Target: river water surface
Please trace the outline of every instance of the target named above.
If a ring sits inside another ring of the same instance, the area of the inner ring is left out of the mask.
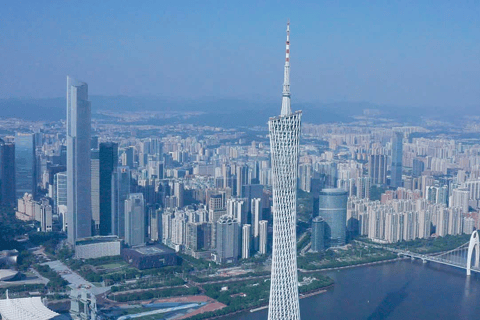
[[[433,263],[424,264],[420,261],[403,260],[391,263],[326,272],[324,273],[335,280],[335,286],[325,293],[300,300],[301,314],[302,320],[319,319],[366,319],[370,320],[389,319],[393,320],[416,319],[480,319],[480,274],[473,273],[470,277],[465,276],[467,271]],[[253,313],[247,312],[237,315],[228,317],[228,319],[241,320],[250,319],[254,320],[267,319],[267,309]]]

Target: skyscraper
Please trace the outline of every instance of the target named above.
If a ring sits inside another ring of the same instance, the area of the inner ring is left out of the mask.
[[[371,184],[376,184],[385,185],[386,181],[387,161],[387,157],[382,154],[369,154],[368,171],[369,177],[371,181]]]
[[[216,259],[217,263],[231,263],[237,261],[240,253],[240,226],[239,222],[235,219],[227,215],[222,215],[216,223],[217,225],[217,244],[216,248],[217,254]]]
[[[125,238],[125,200],[127,199],[130,192],[130,171],[129,167],[125,166],[117,167],[113,173],[111,182],[112,184],[111,191],[112,189],[112,207],[111,217],[112,227],[111,225],[112,234],[119,236],[121,238]]]
[[[22,198],[26,192],[35,196],[36,186],[36,161],[35,152],[34,135],[27,133],[15,133],[15,171],[16,193],[16,198]]]
[[[251,200],[251,211],[253,230],[253,242],[254,250],[257,251],[259,250],[259,232],[260,227],[259,223],[262,218],[262,210],[261,199],[259,198],[255,198]]]
[[[391,177],[391,181],[390,185],[395,188],[402,187],[402,168],[403,146],[403,132],[394,132],[392,140],[392,154]]]
[[[145,204],[143,194],[139,193],[132,193],[134,194],[129,194],[128,198],[125,202],[124,211],[125,209],[125,242],[127,245],[134,246],[141,245],[145,243]]]
[[[268,320],[280,320],[287,319],[291,320],[300,319],[300,314],[298,292],[297,265],[296,238],[296,203],[299,143],[302,113],[299,111],[292,113],[290,105],[289,60],[289,23],[287,25],[286,58],[285,62],[283,91],[281,115],[269,119],[270,144],[272,168],[273,205],[273,242],[272,265],[270,295],[268,316]]]
[[[258,252],[261,254],[266,254],[267,250],[268,232],[268,221],[266,220],[263,220],[259,221],[259,248]]]
[[[236,183],[237,181],[236,188],[236,195],[239,197],[243,197],[243,186],[248,184],[250,183],[248,180],[248,175],[249,169],[247,165],[240,165],[236,167]]]
[[[346,245],[346,224],[347,208],[348,192],[342,189],[329,188],[331,189],[323,189],[319,194],[319,216],[324,218],[325,222],[325,233],[326,247]]]
[[[242,228],[242,259],[247,259],[250,257],[251,243],[251,225],[249,224],[244,224]]]
[[[323,218],[323,217],[318,216],[313,219],[312,224],[312,228],[311,249],[314,253],[315,252],[323,251],[325,247],[324,242],[325,244],[325,222]]]
[[[6,143],[0,138],[0,204],[8,206],[13,206],[16,202],[16,196],[15,189],[16,191],[15,178],[15,145],[12,143]]]
[[[94,234],[99,235],[100,219],[100,180],[99,178],[100,172],[99,149],[92,149],[91,152],[91,198],[92,214],[92,218],[94,225]]]
[[[67,205],[68,211],[67,215],[68,227],[68,242],[74,246],[77,238],[83,238],[91,236],[92,213],[91,210],[91,172],[90,168],[91,164],[91,104],[88,100],[88,84],[77,81],[67,76],[67,182]]]
[[[99,148],[99,153],[100,169],[99,173],[100,193],[100,235],[107,235],[112,234],[112,175],[118,164],[118,146],[116,143],[109,142],[105,143],[100,143]]]

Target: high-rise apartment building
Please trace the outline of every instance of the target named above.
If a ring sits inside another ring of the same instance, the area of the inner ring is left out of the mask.
[[[145,243],[145,204],[143,194],[139,193],[133,193],[129,194],[124,206],[125,214],[125,244],[132,246],[136,246],[141,245]]]
[[[242,225],[247,223],[247,209],[245,201],[243,199],[239,199],[229,198],[231,199],[227,199],[227,214],[234,218]]]
[[[67,121],[66,125],[67,129],[67,204],[68,212],[67,216],[68,226],[68,242],[74,246],[77,239],[83,238],[91,236],[92,213],[91,210],[91,115],[91,104],[88,100],[88,84],[77,81],[67,76]]]
[[[402,187],[403,183],[402,180],[402,172],[403,142],[403,132],[394,132],[392,140],[392,154],[391,177],[391,181],[390,185],[395,188]]]
[[[300,319],[300,313],[298,293],[297,264],[296,237],[296,203],[299,143],[301,124],[301,111],[292,113],[290,105],[289,58],[289,23],[287,29],[286,55],[281,115],[270,118],[268,123],[269,127],[272,170],[273,210],[273,241],[272,264],[270,295],[268,316],[268,320],[280,320],[287,319],[296,320]]]
[[[29,133],[15,133],[15,167],[16,199],[21,198],[26,193],[32,194],[35,198],[36,188],[36,161],[35,150],[34,135]]]
[[[368,172],[371,184],[376,185],[386,185],[387,161],[387,156],[382,154],[370,154],[369,157],[368,168]]]
[[[105,143],[100,143],[99,148],[99,173],[100,195],[100,235],[108,235],[112,234],[112,175],[118,165],[118,146],[116,143],[109,142]]]

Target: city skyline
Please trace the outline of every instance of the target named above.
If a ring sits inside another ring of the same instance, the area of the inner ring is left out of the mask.
[[[0,40],[6,44],[0,58],[9,63],[0,74],[0,83],[7,79],[6,90],[0,92],[0,318],[20,320],[59,312],[62,316],[86,319],[159,317],[206,319],[223,317],[236,320],[361,319],[474,318],[479,314],[480,226],[480,108],[466,108],[464,104],[480,102],[479,26],[477,4],[419,3],[287,3],[176,3],[83,2],[73,5],[27,1],[30,5],[6,4],[0,15]],[[67,75],[62,98],[40,98],[58,92],[56,77],[61,74],[76,74],[86,83]],[[377,102],[300,103],[309,99],[329,101],[366,98]],[[386,105],[382,102],[444,105],[417,108]],[[290,16],[293,20],[294,55],[290,55]],[[281,90],[279,53],[284,51],[283,85]],[[11,98],[20,92],[35,94],[35,99]],[[286,21],[285,50],[278,36]],[[112,96],[89,95],[89,86],[95,90]]]

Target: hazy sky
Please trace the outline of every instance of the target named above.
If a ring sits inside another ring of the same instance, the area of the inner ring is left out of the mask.
[[[4,1],[0,6],[0,98],[19,97],[57,97],[65,95],[66,75],[70,74],[89,84],[90,95],[148,95],[176,98],[226,97],[269,100],[280,99],[282,89],[286,19],[291,19],[291,88],[293,101],[365,101],[383,104],[414,105],[480,105],[480,1],[433,0],[429,1],[345,1],[161,1],[35,1]]]

